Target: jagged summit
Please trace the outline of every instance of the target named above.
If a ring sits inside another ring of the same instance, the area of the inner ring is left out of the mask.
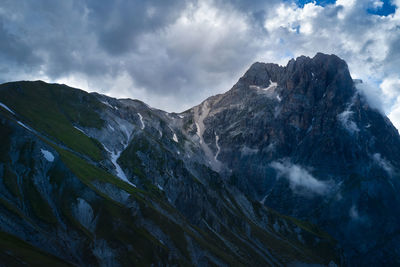
[[[334,99],[345,101],[354,94],[353,83],[346,62],[335,55],[329,55],[318,53],[313,58],[302,56],[290,60],[285,67],[270,63],[263,63],[257,62],[252,65],[249,69],[239,80],[233,89],[263,88],[267,88],[273,83],[296,93],[306,94],[310,97],[315,98],[313,102],[319,99],[326,93],[331,94]],[[310,84],[314,85],[310,87],[304,86]],[[331,92],[332,88],[338,92]],[[303,89],[311,89],[305,91]]]

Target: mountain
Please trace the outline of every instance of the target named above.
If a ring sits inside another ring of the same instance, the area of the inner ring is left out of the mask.
[[[248,197],[226,181],[222,175],[211,169],[197,137],[193,138],[181,130],[185,127],[183,116],[154,109],[137,100],[111,98],[97,94],[90,94],[67,86],[36,81],[7,83],[0,86],[0,248],[0,262],[8,266],[34,265],[117,266],[181,265],[208,266],[271,266],[304,263],[332,264],[343,262],[342,252],[333,238],[313,225],[279,213]]]
[[[208,98],[197,106],[178,114],[155,109],[138,100],[116,99],[95,93],[89,93],[63,85],[40,82],[13,82],[0,85],[0,262],[8,266],[33,265],[121,266],[130,265],[258,266],[351,265],[395,265],[400,263],[399,200],[400,137],[397,131],[386,117],[369,105],[352,80],[346,63],[338,57],[319,53],[314,58],[300,57],[283,66],[273,64],[255,63],[228,92]]]

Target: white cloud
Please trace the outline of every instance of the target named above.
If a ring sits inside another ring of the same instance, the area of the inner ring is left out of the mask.
[[[291,163],[287,161],[279,162],[275,161],[269,165],[278,172],[278,176],[288,179],[291,188],[293,192],[302,194],[307,193],[313,193],[322,195],[328,193],[330,187],[330,183],[325,181],[321,181],[312,176],[308,171],[300,166],[295,164],[291,164]]]
[[[378,165],[390,175],[394,174],[393,173],[393,168],[391,164],[386,160],[382,157],[380,153],[375,153],[372,157],[376,164]]]
[[[296,33],[298,31],[295,29],[299,27],[298,32],[308,35],[313,32],[313,25],[312,20],[317,17],[319,13],[323,10],[323,7],[319,6],[314,3],[310,3],[306,4],[303,8],[298,7],[294,4],[287,5],[282,3],[276,9],[275,17],[271,16],[270,18],[265,21],[265,28],[271,33],[282,28],[286,28],[290,32]]]
[[[337,116],[342,125],[349,133],[353,134],[360,131],[356,124],[352,119],[354,112],[349,110],[345,110]]]
[[[383,1],[379,0],[375,0],[372,2],[372,6],[374,9],[378,9],[383,7],[384,3]]]
[[[351,110],[357,95],[354,95],[350,103],[349,102],[345,110],[341,113],[337,115],[337,118],[341,124],[343,128],[344,128],[351,134],[353,134],[360,131],[356,123],[353,119],[354,112],[352,111]]]
[[[399,131],[400,127],[400,101],[398,101],[398,102],[390,112],[388,116],[390,120],[391,120],[394,125],[395,126],[396,126]]]
[[[99,88],[103,87],[107,88],[106,94],[120,96],[122,92],[131,97],[138,98],[155,107],[164,109],[168,111],[181,111],[197,104],[207,97],[228,90],[253,61],[260,48],[260,44],[247,17],[230,5],[226,4],[223,10],[219,9],[213,1],[201,1],[195,4],[189,4],[181,13],[175,21],[162,30],[144,33],[134,52],[127,55],[122,64],[124,68],[123,79],[111,86],[101,86],[102,81],[96,84]]]
[[[7,1],[0,9],[0,61],[0,80],[4,82],[19,79],[44,79],[48,81],[63,81],[90,91],[98,91],[112,95],[143,99],[151,105],[173,111],[179,111],[198,103],[208,96],[228,90],[254,61],[273,62],[285,65],[290,58],[302,55],[313,56],[318,52],[336,54],[347,61],[353,78],[358,78],[378,89],[385,106],[384,110],[393,121],[398,121],[398,108],[400,104],[397,100],[400,65],[400,9],[396,8],[395,14],[384,16],[368,14],[367,9],[378,9],[383,5],[381,0],[338,0],[333,4],[322,6],[313,1],[300,7],[289,1],[236,1],[216,0],[186,1],[174,0],[166,4],[162,1],[75,1],[60,2],[34,1]],[[374,95],[368,99],[374,99],[377,90],[365,89],[366,94]],[[400,7],[400,0],[391,3]]]
[[[371,107],[378,110],[383,114],[385,113],[384,109],[385,105],[383,105],[383,104],[386,99],[383,95],[381,88],[369,82],[362,82],[356,84],[356,87],[363,97],[364,96],[367,100],[368,102]]]
[[[390,99],[397,98],[400,94],[400,78],[397,76],[389,76],[384,79],[380,85],[381,89],[385,96],[386,96]]]
[[[318,51],[330,54],[336,54],[347,61],[353,78],[361,78],[365,83],[369,84],[369,88],[363,88],[368,100],[373,100],[373,106],[389,114],[394,113],[390,116],[393,121],[396,98],[399,92],[395,87],[399,79],[400,65],[400,51],[398,47],[400,32],[400,10],[396,8],[396,13],[385,17],[369,14],[366,10],[373,5],[378,9],[381,1],[339,0],[334,4],[322,7],[313,2],[306,5],[302,8],[289,3],[281,3],[267,15],[264,25],[269,34],[267,38],[271,40],[269,50],[274,50],[273,56],[269,51],[265,51],[265,57],[260,52],[260,57],[267,61],[277,61],[289,54],[294,56],[305,55],[312,56]],[[375,101],[378,89],[379,101]],[[379,89],[380,81],[384,81]],[[279,43],[272,42],[279,39]],[[400,4],[398,0],[395,4]]]
[[[397,129],[400,129],[400,76],[391,75],[391,76],[385,78],[380,85],[382,93],[383,93],[381,97],[384,104],[384,110],[388,115],[389,118]]]

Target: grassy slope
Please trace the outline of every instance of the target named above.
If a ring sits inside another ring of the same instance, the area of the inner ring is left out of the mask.
[[[91,183],[96,180],[106,183],[110,183],[131,194],[139,204],[144,218],[151,220],[165,233],[169,236],[184,257],[184,261],[189,261],[190,257],[185,239],[185,235],[190,236],[200,243],[204,249],[214,252],[214,254],[232,264],[238,265],[233,258],[224,252],[225,247],[216,247],[212,239],[207,240],[208,236],[203,232],[203,238],[199,237],[188,228],[178,224],[172,221],[167,217],[159,212],[151,203],[154,202],[173,216],[185,221],[178,211],[161,200],[152,192],[149,193],[135,188],[101,169],[89,164],[82,159],[67,151],[57,148],[57,151],[61,154],[62,159],[71,170],[85,184],[104,197],[105,201],[102,205],[106,205],[107,213],[113,216],[104,217],[98,233],[106,238],[115,238],[126,243],[134,246],[136,251],[141,251],[141,254],[133,261],[137,263],[137,259],[141,259],[141,263],[146,262],[151,263],[154,255],[148,253],[156,248],[166,249],[163,245],[152,237],[146,230],[138,228],[133,223],[133,218],[126,217],[126,212],[124,207],[112,200],[94,187]],[[137,233],[129,235],[129,231],[113,233],[113,237],[109,236],[110,232],[109,227],[112,222],[107,222],[111,218],[122,221]],[[184,223],[189,226],[189,222]],[[202,239],[206,236],[206,240]]]
[[[73,90],[67,86],[55,84],[47,84],[40,81],[34,82],[20,82],[8,83],[0,85],[0,101],[15,111],[18,115],[22,116],[22,121],[31,126],[36,130],[49,136],[64,144],[73,150],[88,156],[96,161],[102,160],[101,151],[101,145],[95,140],[88,137],[72,126],[76,124],[86,127],[93,127],[98,128],[102,127],[104,122],[100,119],[96,111],[102,109],[104,105],[98,101],[95,97],[81,90]]]

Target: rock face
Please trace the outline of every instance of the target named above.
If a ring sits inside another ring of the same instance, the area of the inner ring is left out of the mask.
[[[333,55],[317,54],[314,58],[302,57],[292,60],[284,67],[273,64],[255,63],[251,67],[232,89],[226,93],[209,98],[198,106],[185,112],[185,120],[189,124],[186,131],[195,135],[197,110],[207,111],[202,118],[202,140],[222,166],[226,177],[239,189],[265,205],[285,214],[315,223],[338,239],[350,263],[358,265],[375,264],[395,265],[400,263],[400,244],[399,227],[400,211],[399,192],[400,138],[398,132],[387,118],[369,106],[365,99],[357,90],[344,61]]]
[[[317,54],[314,58],[302,57],[292,60],[284,67],[273,64],[255,63],[230,91],[209,98],[199,105],[179,114],[154,109],[137,100],[111,98],[95,93],[91,94],[65,86],[40,82],[17,82],[0,85],[0,260],[15,266],[21,262],[59,264],[116,266],[123,265],[268,266],[314,264],[335,265],[395,265],[400,263],[399,208],[400,137],[397,131],[386,117],[370,107],[358,90],[349,73],[346,63],[334,55]]]

